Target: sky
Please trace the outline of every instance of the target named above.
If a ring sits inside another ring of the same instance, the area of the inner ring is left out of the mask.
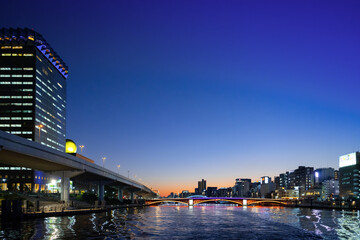
[[[67,80],[67,137],[84,146],[83,154],[102,166],[102,157],[106,157],[105,167],[117,171],[117,165],[121,164],[120,173],[142,182],[163,195],[184,190],[194,191],[198,180],[207,179],[207,186],[226,187],[233,186],[236,178],[250,178],[255,181],[264,176],[273,177],[301,166],[338,168],[338,156],[360,150],[360,67],[360,27],[360,1],[301,0],[287,1],[229,1],[167,1],[124,1],[15,1],[5,0],[1,7],[0,22],[2,27],[29,27],[42,34],[69,67],[69,76]]]

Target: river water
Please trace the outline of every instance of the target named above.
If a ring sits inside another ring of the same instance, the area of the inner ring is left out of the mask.
[[[0,227],[0,239],[136,239],[360,239],[360,225],[359,221],[360,211],[322,210],[302,208],[267,207],[240,207],[229,205],[210,205],[193,207],[169,205],[151,207],[115,210],[107,213],[60,217],[51,217],[43,219],[22,220],[18,222],[2,221]]]

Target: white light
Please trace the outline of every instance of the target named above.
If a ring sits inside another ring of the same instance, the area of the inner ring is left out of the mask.
[[[56,185],[56,180],[54,179],[52,179],[51,182],[52,185]]]
[[[353,153],[349,154],[343,155],[339,157],[339,167],[344,167],[354,165],[356,164],[356,153]]]

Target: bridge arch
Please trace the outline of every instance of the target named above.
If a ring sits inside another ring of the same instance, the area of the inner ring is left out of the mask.
[[[264,200],[262,201],[248,202],[248,206],[251,205],[257,205],[261,203],[275,203],[277,204],[286,206],[287,204],[280,201],[272,201]]]
[[[159,201],[155,201],[147,202],[148,205],[152,205],[168,202],[174,202],[181,203],[185,205],[188,205],[188,203],[182,201],[174,200],[157,200]]]
[[[204,200],[201,200],[196,202],[196,204],[194,201],[194,205],[196,205],[202,203],[209,202],[220,201],[224,201],[234,203],[242,206],[243,205],[241,201],[241,203],[235,200],[227,199],[208,199]]]

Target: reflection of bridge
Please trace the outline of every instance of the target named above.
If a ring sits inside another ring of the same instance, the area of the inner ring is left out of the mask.
[[[164,203],[180,203],[185,204],[189,206],[205,203],[214,203],[220,202],[220,203],[224,202],[232,204],[237,204],[243,206],[255,206],[259,205],[286,206],[294,205],[296,202],[295,200],[287,199],[276,199],[254,198],[239,198],[219,197],[208,197],[204,198],[164,198],[148,200],[147,199],[146,204],[151,205],[159,204]]]

